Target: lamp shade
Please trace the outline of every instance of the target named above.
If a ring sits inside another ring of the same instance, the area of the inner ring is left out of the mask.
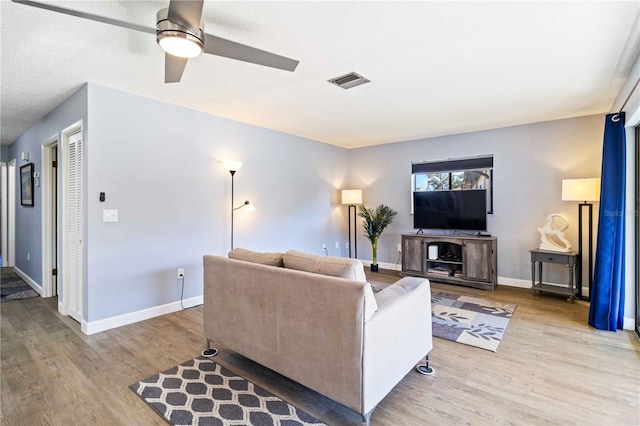
[[[223,164],[227,171],[232,172],[238,171],[242,166],[243,163],[240,161],[223,161]]]
[[[584,178],[580,179],[563,179],[562,184],[562,201],[599,201],[600,197],[600,178]]]
[[[342,204],[354,205],[358,204],[362,204],[362,190],[356,189],[354,190],[342,190]]]

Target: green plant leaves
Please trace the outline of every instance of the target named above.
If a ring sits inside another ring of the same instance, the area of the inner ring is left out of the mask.
[[[360,206],[360,210],[358,216],[364,219],[362,225],[366,236],[372,244],[376,243],[381,234],[388,225],[392,223],[393,219],[398,213],[386,205],[382,204],[375,208],[367,208],[363,205]]]

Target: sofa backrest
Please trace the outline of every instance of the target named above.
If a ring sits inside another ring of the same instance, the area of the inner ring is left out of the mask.
[[[282,267],[284,266],[282,253],[263,253],[250,250],[243,248],[235,248],[228,253],[228,257],[233,259],[256,263],[273,266]]]
[[[371,287],[368,283],[284,268],[280,268],[215,256],[204,256],[204,327],[206,337],[233,351],[241,354],[329,397],[341,401],[351,407],[359,407],[362,399],[362,362],[366,289]]]
[[[335,257],[314,255],[294,250],[289,250],[283,256],[284,266],[289,269],[293,269],[337,277],[363,282],[367,281],[362,262],[357,259]]]

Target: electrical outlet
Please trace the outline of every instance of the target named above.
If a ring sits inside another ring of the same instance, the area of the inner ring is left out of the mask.
[[[179,279],[184,277],[184,268],[178,268],[177,271],[177,278]]]
[[[398,243],[397,246],[397,250],[400,254],[402,251],[402,247],[401,243]]]
[[[323,250],[327,250],[327,248],[326,244],[323,244],[322,247]]]
[[[335,244],[335,248],[338,249],[339,249],[339,241],[336,241]]]
[[[349,249],[349,243],[347,242],[345,242],[345,249]]]
[[[30,252],[28,252],[27,255],[27,260],[30,261]]]

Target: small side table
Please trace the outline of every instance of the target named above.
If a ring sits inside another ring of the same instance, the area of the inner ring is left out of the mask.
[[[568,295],[568,301],[572,303],[578,291],[574,286],[576,272],[580,264],[579,254],[576,252],[556,252],[537,249],[531,250],[532,285],[531,289],[534,296],[536,290],[561,294]],[[568,287],[544,284],[542,280],[543,263],[551,263],[565,265],[568,267],[569,275]],[[536,268],[538,273],[538,278],[536,283]]]

